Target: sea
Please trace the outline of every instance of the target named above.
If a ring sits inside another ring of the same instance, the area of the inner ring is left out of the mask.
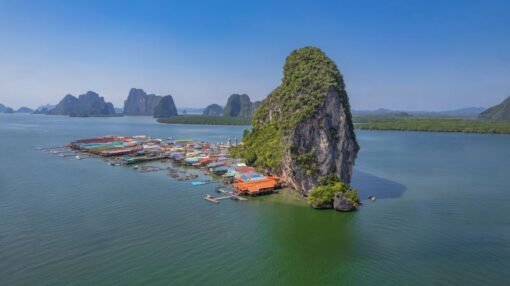
[[[227,200],[215,205],[202,199],[205,194],[214,194],[214,185],[193,186],[189,181],[179,181],[163,172],[143,173],[130,167],[112,166],[97,158],[77,160],[72,156],[63,158],[37,148],[57,147],[78,139],[109,135],[145,135],[162,138],[189,139],[223,142],[241,137],[246,126],[172,125],[159,123],[149,117],[78,118],[42,115],[0,114],[0,285],[510,285],[510,135],[382,131],[355,131],[361,148],[356,161],[352,185],[359,190],[363,203],[357,212],[349,213],[311,209],[300,196],[289,190],[240,202]],[[373,194],[377,201],[367,200]]]

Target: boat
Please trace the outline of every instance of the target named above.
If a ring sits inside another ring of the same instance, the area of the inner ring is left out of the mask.
[[[213,168],[212,171],[214,173],[217,175],[221,175],[226,174],[229,170],[229,168],[225,167],[215,167],[217,168]]]
[[[194,181],[190,183],[194,186],[203,185],[210,183],[212,182],[209,180],[205,181]]]
[[[219,204],[217,203],[221,202],[217,199],[208,194],[204,197],[205,200],[215,203]]]
[[[374,196],[369,196],[368,199],[372,201],[375,201],[376,199],[376,197]]]
[[[74,157],[78,160],[81,160],[81,157],[78,155]]]

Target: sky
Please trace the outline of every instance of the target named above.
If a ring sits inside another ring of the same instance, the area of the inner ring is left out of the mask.
[[[336,62],[344,78],[353,109],[446,110],[472,106],[487,107],[498,103],[510,95],[510,1],[455,1],[451,0],[431,1],[382,1],[265,1],[169,1],[46,1],[0,0],[0,103],[16,108],[23,106],[36,107],[47,103],[55,104],[67,94],[80,95],[92,89],[120,108],[131,87],[142,88],[147,92],[162,95],[171,94],[178,107],[203,107],[213,103],[224,104],[231,93],[246,93],[254,100],[262,100],[281,82],[283,65],[286,57],[292,50],[306,46],[317,46]]]

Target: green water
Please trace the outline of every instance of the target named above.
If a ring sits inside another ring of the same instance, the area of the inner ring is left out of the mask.
[[[38,146],[56,146],[76,139],[111,134],[130,135],[145,134],[157,137],[187,138],[220,141],[241,136],[243,127],[227,126],[164,125],[146,117],[100,118],[73,118],[39,115],[0,115],[0,285],[509,285],[510,278],[510,135],[358,131],[357,136],[361,146],[353,182],[364,198],[373,194],[378,198],[375,203],[368,202],[355,214],[312,210],[292,193],[287,192],[244,202],[225,201],[216,206],[201,199],[207,193],[213,193],[212,186],[191,186],[190,182],[179,182],[163,173],[141,173],[125,167],[111,167],[101,160],[64,158],[36,150]]]

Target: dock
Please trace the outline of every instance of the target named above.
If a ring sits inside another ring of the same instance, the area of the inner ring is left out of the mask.
[[[225,190],[225,189],[220,188],[216,190],[218,191],[217,192],[225,194],[225,196],[218,197],[214,197],[210,195],[207,195],[203,198],[211,202],[218,203],[222,200],[226,199],[230,199],[238,201],[247,201],[248,199],[239,195],[232,191]]]

